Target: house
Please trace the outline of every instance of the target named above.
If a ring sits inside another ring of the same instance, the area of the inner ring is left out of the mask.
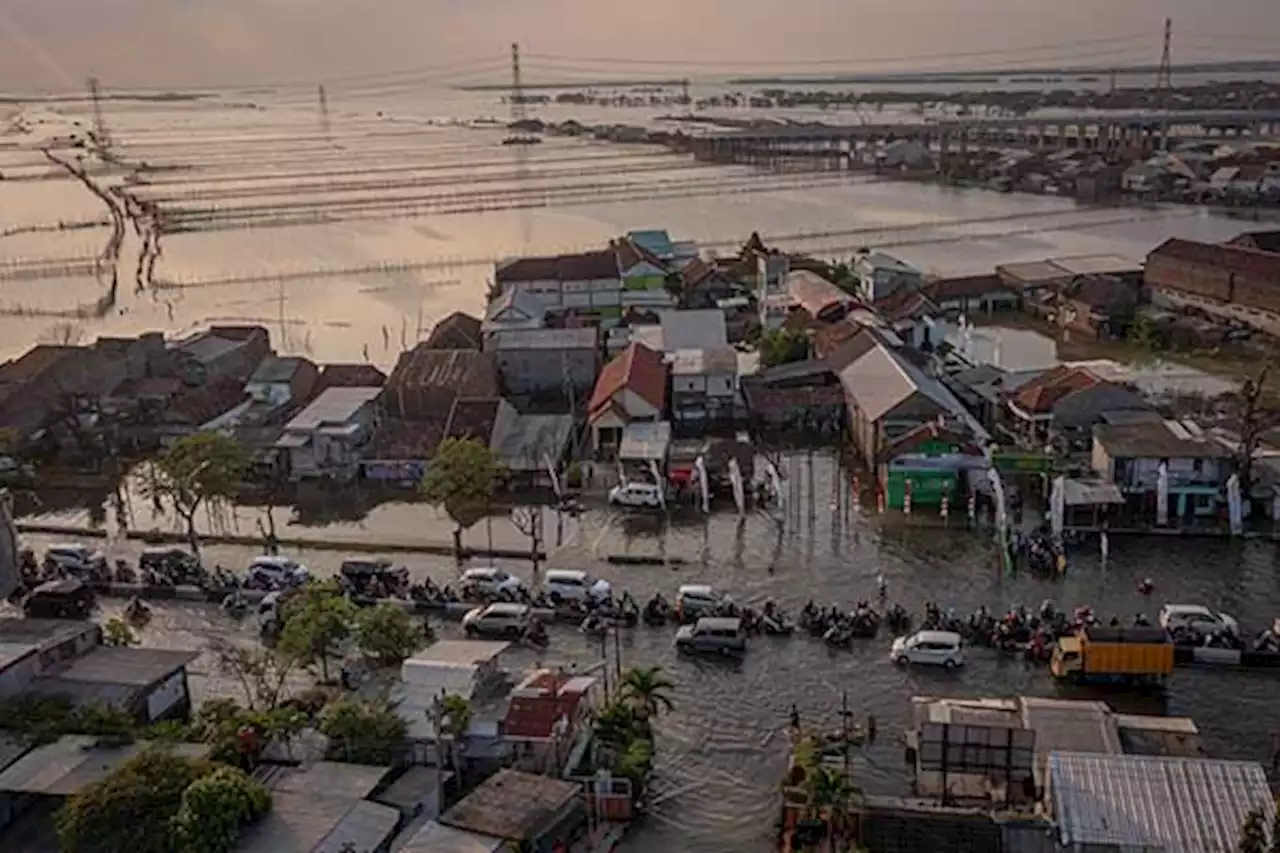
[[[485,337],[504,330],[527,329],[542,329],[545,325],[547,310],[545,305],[532,291],[511,287],[489,303],[482,329]]]
[[[1150,290],[1152,302],[1159,307],[1194,307],[1220,318],[1239,322],[1273,336],[1280,336],[1280,255],[1241,245],[1217,245],[1174,238],[1166,241],[1148,255],[1145,266],[1145,286]]]
[[[316,366],[310,359],[295,356],[285,357],[269,355],[260,362],[245,386],[245,392],[254,403],[277,408],[309,399],[320,374]]]
[[[754,375],[742,378],[741,387],[748,416],[759,427],[774,430],[831,433],[838,431],[843,421],[844,394],[837,378],[826,361],[818,359],[791,363],[764,369]]]
[[[992,364],[984,364],[960,370],[942,378],[948,387],[985,428],[994,432],[1000,430],[1010,419],[1006,412],[1007,395],[1012,394],[1023,385],[1045,373],[1045,370],[1009,371]]]
[[[95,623],[74,621],[2,617],[0,621],[0,700],[18,696],[35,679],[49,674],[64,663],[82,656],[100,646],[102,639],[101,627]]]
[[[169,348],[175,360],[177,375],[189,382],[197,384],[221,378],[233,378],[243,383],[247,381],[260,362],[271,353],[268,332],[260,326],[212,326],[210,329],[169,343]]]
[[[234,415],[245,411],[251,401],[245,391],[243,380],[230,376],[223,376],[192,387],[184,383],[179,384],[180,390],[170,398],[156,418],[152,428],[162,444],[193,433],[221,428],[228,415]]]
[[[1023,308],[1033,315],[1045,316],[1052,312],[1056,304],[1056,296],[1061,287],[1072,278],[1072,274],[1048,260],[998,265],[995,270],[1000,281],[1020,298]]]
[[[1060,328],[1092,338],[1107,340],[1126,337],[1131,327],[1138,303],[1138,287],[1118,277],[1102,274],[1076,275],[1058,291],[1057,307],[1057,320]]]
[[[1005,401],[1008,412],[1013,416],[1008,422],[1010,429],[1025,446],[1038,449],[1049,443],[1051,439],[1054,406],[1067,395],[1101,383],[1101,378],[1086,368],[1067,365],[1060,365],[1050,370],[1043,372],[1014,389],[1006,389]]]
[[[631,306],[649,308],[676,307],[677,299],[668,286],[668,276],[677,275],[672,263],[674,259],[674,248],[665,232],[633,232],[610,244],[617,256],[617,266],[622,284],[621,302],[624,308]],[[656,252],[646,247],[646,242],[656,247]],[[668,255],[668,260],[661,257],[658,252]]]
[[[1228,245],[1242,247],[1275,254],[1280,254],[1280,230],[1244,232],[1226,243]]]
[[[201,655],[198,651],[112,647],[99,646],[78,657],[49,669],[26,685],[21,695],[31,697],[66,697],[75,708],[91,709],[107,707],[125,714],[144,725],[167,719],[187,719],[192,705],[186,667]]]
[[[729,347],[682,349],[670,353],[671,394],[671,412],[674,425],[694,429],[714,423],[731,423],[736,419],[738,408],[738,361],[736,349]]]
[[[430,349],[468,349],[477,350],[482,348],[482,321],[463,312],[455,311],[436,323],[425,342],[426,347]]]
[[[786,278],[787,290],[795,305],[806,314],[811,322],[830,323],[841,321],[859,304],[857,300],[831,282],[808,270],[796,270],[789,273]]]
[[[1138,194],[1148,194],[1155,193],[1167,188],[1171,181],[1171,176],[1168,170],[1161,165],[1150,161],[1135,162],[1121,174],[1121,188],[1125,193]]]
[[[715,263],[697,258],[679,270],[679,309],[708,309],[716,307],[724,300],[737,296],[743,290],[738,284],[720,270]]]
[[[286,424],[275,446],[287,455],[287,467],[293,479],[328,478],[342,480],[352,480],[358,471],[362,452],[373,436],[377,420],[375,403],[381,391],[376,388],[331,388],[322,393]]]
[[[631,343],[622,354],[605,365],[597,381],[587,408],[587,423],[591,433],[592,447],[598,452],[617,447],[621,440],[622,431],[628,424],[659,420],[665,412],[667,397],[667,368],[660,354],[639,343]]]
[[[599,703],[599,682],[595,677],[569,674],[559,670],[540,669],[532,672],[512,690],[508,707],[500,727],[501,737],[512,745],[519,756],[522,769],[560,774],[578,735]]]
[[[490,449],[509,485],[520,487],[551,485],[549,468],[559,469],[574,435],[574,415],[568,412],[552,413],[533,411],[523,413],[506,401],[502,401],[497,409],[489,443]]]
[[[611,249],[559,256],[518,258],[500,262],[495,268],[494,281],[499,293],[506,293],[512,290],[527,292],[537,297],[549,311],[577,308],[593,310],[605,316],[621,314],[621,280],[616,253]]]
[[[1000,311],[1016,310],[1020,303],[1019,294],[1013,291],[999,276],[991,274],[933,279],[926,284],[922,292],[928,296],[940,311],[952,316],[985,314],[989,316]]]
[[[234,850],[238,853],[279,853],[286,850],[301,853],[339,853],[343,851],[384,851],[389,849],[402,821],[400,810],[371,800],[374,792],[383,786],[391,768],[335,761],[318,761],[303,767],[274,766],[261,780],[271,797],[271,809],[262,819],[244,828]]]
[[[926,422],[897,437],[884,449],[877,473],[880,491],[885,497],[886,507],[893,509],[904,509],[906,495],[910,493],[913,506],[939,507],[944,499],[954,503],[960,496],[969,471],[984,472],[989,466],[983,451],[969,434],[932,422]]]
[[[673,241],[666,230],[649,229],[651,230],[634,230],[626,232],[625,239],[665,264],[681,267],[699,257],[696,243],[689,241]]]
[[[370,364],[328,364],[322,368],[312,393],[313,397],[332,387],[383,387],[387,381],[387,375],[375,366]]]
[[[923,274],[912,266],[888,254],[863,250],[855,255],[853,261],[853,271],[859,280],[860,296],[863,302],[869,304],[877,302],[899,289],[919,290],[923,283]]]
[[[1122,413],[1130,419],[1160,419],[1157,411],[1142,394],[1131,388],[1115,382],[1101,381],[1068,393],[1051,405],[1051,428],[1056,440],[1069,451],[1087,451],[1091,450],[1094,427],[1111,419],[1118,419]]]
[[[438,424],[442,430],[456,398],[495,398],[499,396],[497,361],[492,353],[466,349],[433,349],[423,342],[400,356],[380,395],[379,404],[383,415],[388,418]]]
[[[506,853],[510,851],[541,851],[568,850],[571,839],[581,834],[581,828],[587,820],[583,802],[583,788],[579,783],[504,768],[484,782],[435,821],[428,822],[400,849],[400,853]]]
[[[1092,468],[1102,479],[1116,484],[1124,495],[1143,509],[1157,492],[1162,464],[1167,470],[1170,517],[1215,515],[1223,496],[1223,487],[1232,469],[1234,454],[1228,446],[1206,435],[1190,421],[1144,421],[1100,425],[1095,428],[1092,446]]]
[[[870,331],[849,342],[858,344],[863,351],[838,373],[846,398],[853,443],[870,467],[878,468],[888,447],[899,438],[924,423],[933,422],[970,435],[980,444],[988,439],[987,433],[938,379],[925,373],[907,359],[878,332]]]
[[[578,399],[586,398],[595,384],[599,371],[601,355],[597,328],[580,328],[498,331],[486,341],[486,350],[495,360],[501,386],[507,394],[521,396],[572,396]]]
[[[933,168],[935,164],[933,156],[927,145],[919,140],[901,139],[884,144],[875,154],[877,165],[883,168],[907,170]]]

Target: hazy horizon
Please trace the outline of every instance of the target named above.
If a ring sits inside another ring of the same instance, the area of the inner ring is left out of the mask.
[[[446,83],[503,79],[509,42],[521,42],[530,79],[659,76],[663,73],[956,70],[1037,65],[1154,63],[1159,59],[1161,23],[1166,15],[1174,20],[1174,60],[1280,58],[1267,33],[1280,31],[1280,0],[1069,0],[872,0],[842,5],[829,0],[652,0],[641,7],[572,0],[363,0],[4,0],[0,5],[0,90],[81,88],[85,77],[96,74],[108,87],[186,87],[339,81],[418,70],[422,80]]]

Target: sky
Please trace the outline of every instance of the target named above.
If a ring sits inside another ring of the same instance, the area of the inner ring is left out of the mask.
[[[97,75],[106,87],[213,87],[287,83],[370,83],[381,75],[407,74],[448,83],[505,78],[511,41],[521,43],[528,79],[558,79],[681,76],[686,73],[956,70],[967,68],[1158,61],[1164,17],[1173,18],[1174,62],[1214,58],[1280,58],[1280,15],[1280,0],[697,0],[255,0],[0,0],[0,91],[82,88],[86,76]]]

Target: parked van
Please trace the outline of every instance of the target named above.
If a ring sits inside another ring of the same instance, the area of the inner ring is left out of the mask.
[[[659,486],[651,483],[625,483],[615,487],[609,492],[608,499],[610,504],[627,508],[660,508],[663,504],[663,496]]]
[[[552,601],[600,602],[610,599],[612,592],[609,582],[596,578],[585,571],[553,569],[546,572],[544,580],[545,591]]]
[[[682,622],[691,622],[700,617],[715,615],[725,601],[724,597],[708,585],[691,584],[681,586],[678,591],[675,608],[678,620]]]

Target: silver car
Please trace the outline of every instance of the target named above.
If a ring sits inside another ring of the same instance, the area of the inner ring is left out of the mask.
[[[677,650],[682,652],[739,655],[746,651],[746,633],[740,618],[704,617],[698,619],[694,624],[682,626],[677,632],[675,642]]]

